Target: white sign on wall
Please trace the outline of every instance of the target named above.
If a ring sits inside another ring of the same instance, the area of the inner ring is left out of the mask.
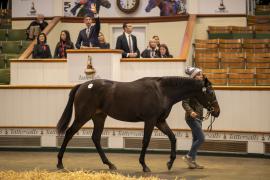
[[[34,17],[38,14],[42,14],[45,16],[50,17],[54,16],[53,8],[54,6],[54,1],[52,0],[12,0],[12,17]]]
[[[246,0],[199,0],[198,3],[198,14],[245,14],[246,12]]]

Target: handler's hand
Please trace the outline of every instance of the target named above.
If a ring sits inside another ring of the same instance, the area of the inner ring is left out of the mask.
[[[193,112],[190,113],[190,116],[193,118],[195,118],[199,115],[197,113],[193,111]]]

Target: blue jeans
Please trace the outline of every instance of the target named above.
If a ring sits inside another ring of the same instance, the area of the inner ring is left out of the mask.
[[[190,151],[189,150],[188,154],[194,161],[196,158],[197,152],[199,148],[205,140],[205,137],[202,128],[202,121],[191,119],[193,118],[189,118],[185,120],[187,121],[186,122],[191,129],[193,138],[192,145]]]

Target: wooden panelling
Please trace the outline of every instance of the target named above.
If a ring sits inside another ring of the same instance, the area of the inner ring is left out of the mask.
[[[19,135],[21,136],[0,136],[0,147],[40,147],[41,145],[41,137],[39,136],[23,136]]]
[[[266,154],[270,154],[270,143],[265,142],[264,145],[264,153]]]
[[[164,139],[156,138],[151,138],[150,145],[149,143],[148,149],[164,150],[168,150],[171,147],[169,139],[165,138]],[[142,138],[124,138],[124,148],[140,149],[142,146]]]
[[[199,150],[201,151],[205,151],[222,152],[226,152],[243,153],[247,153],[247,142],[245,141],[225,141],[211,140],[207,140],[207,141],[203,143]]]
[[[101,23],[121,23],[125,22],[130,23],[146,23],[165,22],[170,22],[183,21],[187,21],[189,16],[190,15],[180,15],[178,16],[171,16],[153,17],[118,17],[104,18],[100,18]],[[61,21],[67,23],[82,23],[83,21],[83,17],[62,17]]]
[[[94,148],[95,146],[90,136],[88,137],[73,137],[69,142],[67,147],[81,147],[90,148]],[[101,145],[103,148],[107,148],[108,146],[108,137],[101,137]],[[57,139],[57,145],[59,148],[62,144],[64,137],[62,136],[58,136],[56,137]]]

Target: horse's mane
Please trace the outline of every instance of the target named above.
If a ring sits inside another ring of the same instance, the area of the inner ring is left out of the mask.
[[[198,80],[196,80],[192,78],[187,77],[173,76],[167,76],[169,77],[164,77],[160,78],[161,86],[172,86],[176,87],[174,86],[185,87],[193,87],[194,89],[194,86],[199,88],[200,86],[201,88],[201,85]]]

